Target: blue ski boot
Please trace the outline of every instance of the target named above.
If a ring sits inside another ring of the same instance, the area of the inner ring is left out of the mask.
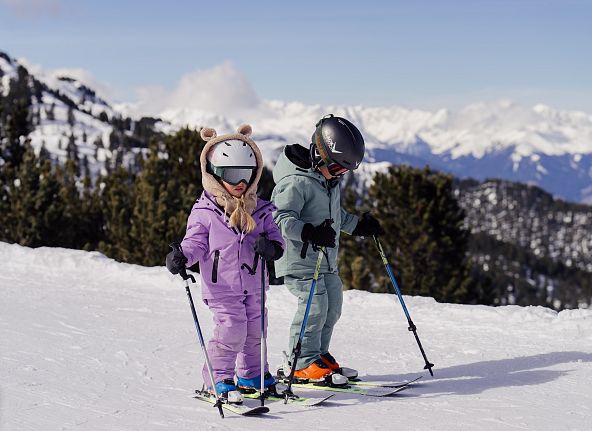
[[[255,377],[248,379],[247,378],[237,377],[237,386],[242,390],[246,392],[260,391],[261,380],[261,376],[259,375]],[[268,371],[264,376],[264,388],[269,389],[275,386],[276,382],[274,377]]]
[[[216,391],[221,400],[226,403],[240,404],[243,400],[241,395],[232,379],[223,379],[225,380],[216,383],[215,385]],[[209,391],[213,394],[213,391]]]

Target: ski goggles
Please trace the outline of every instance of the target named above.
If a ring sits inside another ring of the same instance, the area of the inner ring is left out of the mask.
[[[349,169],[342,166],[336,162],[334,162],[326,153],[324,158],[318,153],[317,149],[316,152],[319,156],[320,160],[315,166],[317,168],[324,166],[326,166],[328,171],[330,175],[335,177],[339,177],[343,175],[349,171]]]
[[[335,177],[338,177],[343,175],[349,171],[349,169],[342,166],[328,158],[325,162],[329,174]]]
[[[212,174],[221,179],[227,183],[235,186],[244,181],[248,186],[254,179],[256,174],[257,168],[255,167],[217,167],[208,162],[209,169]]]

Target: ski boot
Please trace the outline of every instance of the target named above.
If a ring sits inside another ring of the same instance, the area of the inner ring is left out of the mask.
[[[216,391],[221,401],[225,403],[234,404],[241,404],[243,401],[242,395],[239,392],[237,387],[232,379],[225,379],[215,384]],[[210,388],[209,390],[210,394],[214,395],[214,393]]]
[[[324,362],[321,358],[319,358],[305,368],[300,370],[296,370],[294,374],[294,382],[303,383],[317,383],[322,386],[323,385],[338,387],[343,387],[348,385],[348,379],[344,376],[331,370]],[[287,383],[291,372],[291,365],[288,354],[284,351],[284,358],[285,360],[283,366],[278,369],[277,376],[282,383]]]
[[[261,375],[249,379],[236,376],[236,385],[241,393],[256,393],[260,391],[261,380]],[[264,396],[268,396],[271,395],[275,396],[279,396],[276,389],[276,382],[275,378],[268,371],[264,376]]]
[[[320,355],[321,360],[334,372],[342,375],[351,380],[357,379],[358,375],[358,371],[354,369],[345,367],[341,367],[332,355],[328,352]]]

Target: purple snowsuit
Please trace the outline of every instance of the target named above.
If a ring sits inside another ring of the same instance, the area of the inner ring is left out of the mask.
[[[213,313],[215,326],[214,334],[207,347],[209,358],[212,366],[215,383],[234,376],[236,364],[236,373],[239,377],[252,378],[260,375],[261,262],[255,263],[254,247],[257,238],[264,233],[269,240],[277,241],[284,247],[284,241],[280,232],[272,217],[272,212],[277,210],[272,203],[258,198],[256,207],[251,215],[258,225],[252,232],[245,234],[227,224],[228,218],[210,195],[204,191],[193,207],[188,219],[186,233],[181,245],[184,254],[188,260],[188,267],[199,261],[201,278],[202,298]],[[203,377],[206,385],[211,387],[209,375],[204,364]],[[253,273],[249,270],[255,265],[257,270]],[[265,320],[265,331],[267,328],[267,314]],[[264,373],[269,369],[266,362]]]

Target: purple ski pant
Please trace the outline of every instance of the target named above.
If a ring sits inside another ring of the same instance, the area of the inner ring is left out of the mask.
[[[214,377],[216,383],[228,378],[233,379],[235,372],[239,377],[248,378],[253,378],[260,375],[261,324],[260,318],[261,314],[261,294],[233,296],[203,300],[212,312],[215,325],[213,337],[209,341],[207,349]],[[206,387],[211,387],[210,380],[207,368],[204,363],[203,372],[203,377]],[[267,310],[265,310],[265,331],[267,331]],[[268,365],[266,360],[264,373],[268,371]]]

